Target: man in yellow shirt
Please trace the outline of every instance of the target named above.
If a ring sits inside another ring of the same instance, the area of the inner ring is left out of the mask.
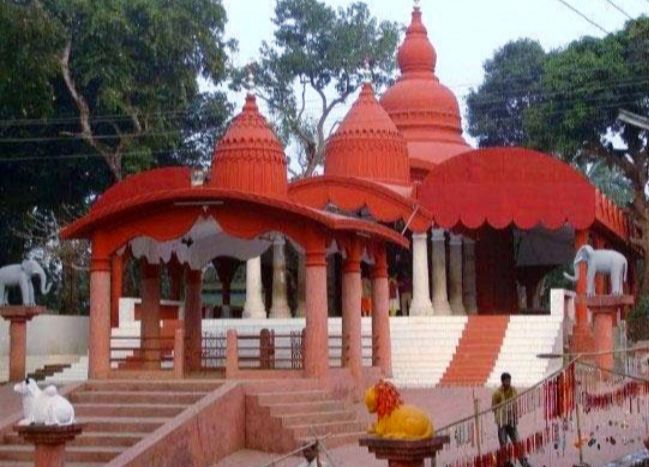
[[[498,438],[501,447],[507,446],[508,438],[514,444],[518,442],[518,436],[517,427],[518,417],[515,400],[517,395],[516,389],[511,384],[511,374],[504,372],[501,376],[501,386],[494,393],[492,397],[492,409],[498,430]],[[520,457],[519,461],[522,467],[530,467],[530,465],[525,457]],[[511,461],[508,465],[512,467]]]

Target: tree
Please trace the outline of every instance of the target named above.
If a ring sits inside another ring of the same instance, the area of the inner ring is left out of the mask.
[[[642,17],[628,22],[622,31],[600,39],[586,37],[572,43],[563,49],[550,52],[545,58],[541,77],[537,84],[520,92],[530,94],[533,102],[523,110],[522,119],[518,119],[511,132],[523,136],[521,144],[554,154],[566,161],[575,163],[587,172],[594,167],[593,175],[601,172],[600,165],[604,162],[613,181],[613,185],[600,179],[600,187],[615,200],[617,189],[622,188],[618,201],[625,202],[624,186],[630,191],[631,202],[626,205],[637,229],[630,241],[644,252],[645,258],[649,257],[649,200],[647,196],[649,177],[648,133],[638,128],[618,121],[620,107],[644,116],[649,113],[649,18]],[[478,120],[487,112],[504,112],[507,100],[492,96],[492,104],[497,110],[481,108],[473,103],[469,114]],[[641,290],[649,292],[649,268],[645,268]],[[495,129],[489,129],[487,136],[495,140],[499,137]],[[486,93],[479,97],[487,100]]]
[[[298,159],[301,170],[296,176],[310,176],[323,161],[325,144],[332,111],[349,97],[365,79],[363,71],[368,63],[371,67],[371,80],[380,87],[390,81],[394,70],[394,55],[399,33],[398,24],[391,22],[379,22],[371,15],[367,5],[361,1],[336,10],[317,0],[276,0],[274,23],[276,27],[273,44],[263,42],[260,51],[261,59],[238,71],[233,81],[233,88],[241,89],[250,75],[256,94],[267,103],[281,135],[286,142],[295,141],[301,148]],[[315,95],[317,111],[309,113],[309,94]]]
[[[537,101],[546,55],[539,42],[528,39],[521,39],[507,44],[496,52],[493,58],[484,63],[485,80],[476,90],[472,89],[467,98],[469,133],[478,139],[479,147],[523,145],[528,138],[523,124],[523,120],[526,110]]]
[[[107,186],[126,175],[153,166],[183,164],[203,164],[210,159],[213,140],[222,132],[231,110],[223,92],[204,93],[198,88],[198,76],[217,84],[226,78],[227,51],[234,45],[222,38],[226,16],[220,0],[181,0],[170,2],[150,0],[8,0],[0,4],[0,168],[0,264],[21,260],[26,248],[45,252],[42,240],[48,236],[34,233],[34,212],[56,222],[69,221],[68,210],[80,215]],[[62,246],[64,257],[72,254]],[[31,239],[24,238],[29,231],[34,234]],[[80,263],[84,258],[75,258],[72,263]]]

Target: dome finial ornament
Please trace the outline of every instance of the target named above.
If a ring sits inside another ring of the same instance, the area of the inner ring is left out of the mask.
[[[414,0],[414,8],[417,10],[421,9],[420,8],[420,0]]]
[[[255,66],[251,63],[246,66],[246,78],[244,83],[244,87],[248,93],[251,93],[251,91],[254,87],[254,79],[253,66]]]

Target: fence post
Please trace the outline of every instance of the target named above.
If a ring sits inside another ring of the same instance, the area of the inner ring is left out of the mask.
[[[174,374],[176,378],[184,378],[185,362],[185,337],[184,326],[180,326],[175,330],[174,339]]]
[[[482,455],[480,433],[481,435],[479,415],[480,411],[480,407],[479,400],[475,396],[475,388],[473,391],[474,415],[475,435],[478,458],[481,458]]]
[[[230,329],[227,331],[226,354],[226,379],[236,377],[238,373],[239,368],[238,353],[238,344],[237,333],[235,329]]]

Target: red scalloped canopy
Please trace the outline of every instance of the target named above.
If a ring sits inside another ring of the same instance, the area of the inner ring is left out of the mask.
[[[520,148],[490,148],[471,151],[457,156],[437,166],[425,179],[420,190],[420,202],[432,213],[435,223],[442,227],[451,228],[460,224],[468,228],[475,229],[486,223],[495,228],[503,228],[511,224],[525,230],[540,225],[550,229],[556,229],[567,223],[577,229],[585,229],[591,226],[595,219],[595,189],[584,176],[563,162],[541,153]]]

